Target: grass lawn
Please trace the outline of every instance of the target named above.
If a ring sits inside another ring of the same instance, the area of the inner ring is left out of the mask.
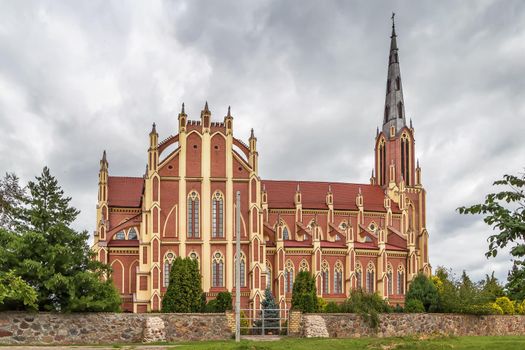
[[[517,349],[525,349],[525,336],[507,336],[503,337],[436,337],[429,339],[407,338],[382,338],[342,339],[317,339],[291,338],[274,341],[243,341],[239,344],[232,341],[199,342],[183,343],[177,344],[171,349],[180,349],[215,350],[227,350],[231,349],[240,350],[271,350],[275,349],[306,350],[343,349],[347,350],[358,349],[398,350],[405,349],[494,349],[508,350]]]

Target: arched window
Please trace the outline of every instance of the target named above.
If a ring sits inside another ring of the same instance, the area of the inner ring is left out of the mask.
[[[385,124],[388,120],[389,112],[389,107],[387,106],[385,106],[384,117],[384,122]]]
[[[135,228],[131,228],[128,232],[128,240],[133,240],[137,239],[137,230],[136,232]]]
[[[283,229],[283,240],[289,240],[289,232],[286,226]]]
[[[397,294],[399,295],[403,295],[404,293],[405,278],[404,277],[404,269],[403,265],[399,265],[398,267],[397,274]]]
[[[199,233],[199,199],[198,195],[196,191],[192,191],[188,196],[187,211],[187,236],[190,238],[199,238],[200,234]]]
[[[389,78],[387,81],[387,95],[391,90],[391,81]]]
[[[375,270],[374,265],[370,262],[367,267],[366,278],[366,291],[369,293],[374,293],[374,284]]]
[[[299,271],[309,271],[309,265],[308,263],[304,258],[300,263]]]
[[[398,118],[403,118],[403,106],[401,102],[398,102],[397,106]]]
[[[357,263],[355,272],[356,276],[356,285],[357,289],[362,289],[362,269],[360,263]]]
[[[408,135],[404,133],[401,138],[401,169],[402,175],[404,180],[407,185],[410,185],[410,142]]]
[[[243,252],[241,252],[240,257],[241,255],[240,262],[240,285],[241,287],[245,287],[246,285],[246,277],[245,272],[246,260],[245,256]],[[236,259],[235,257],[235,261],[234,274],[235,272],[234,279],[234,285],[236,285],[236,270],[237,268]]]
[[[390,263],[389,263],[387,267],[387,290],[388,296],[392,295],[393,293],[393,276],[392,267]]]
[[[272,271],[271,266],[267,260],[266,265],[266,288],[272,290]]]
[[[378,162],[378,172],[377,170],[378,184],[381,186],[385,185],[386,181],[386,152],[385,141],[382,137],[379,143],[377,156]]]
[[[125,240],[125,233],[124,231],[120,231],[115,234],[115,240]]]
[[[213,196],[212,201],[212,238],[224,238],[224,202],[222,194],[220,192],[216,192]]]
[[[396,90],[398,90],[399,92],[401,85],[400,78],[399,75],[396,79]]]
[[[321,266],[322,276],[322,294],[324,295],[329,293],[329,265],[327,261],[325,260],[324,259]]]
[[[163,285],[164,287],[168,287],[169,285],[170,273],[173,262],[175,258],[175,254],[172,252],[168,252],[165,254],[164,261],[164,268],[163,281]]]
[[[285,270],[285,293],[291,293],[293,289],[294,275],[294,266],[291,260],[287,260]]]
[[[224,285],[224,260],[223,256],[220,252],[216,252],[213,257],[212,266],[212,287],[223,287]]]
[[[333,292],[336,294],[342,294],[343,292],[343,284],[342,286],[343,280],[343,266],[341,262],[337,261],[334,268],[334,288]]]

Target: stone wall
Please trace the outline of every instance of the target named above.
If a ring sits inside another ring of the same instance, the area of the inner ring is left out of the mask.
[[[177,341],[218,339],[230,339],[232,334],[228,325],[227,319],[224,314],[142,314],[108,313],[70,314],[7,312],[0,312],[0,344],[88,344],[141,342],[152,340],[159,341],[164,337],[166,341]]]
[[[315,319],[320,316],[324,321],[329,336],[342,338],[368,336],[388,337],[397,336],[424,335],[438,334],[459,336],[476,335],[525,335],[525,316],[491,315],[482,316],[451,314],[401,314],[394,313],[380,315],[380,325],[376,331],[369,327],[358,314],[307,314],[303,315],[304,322],[303,335],[317,337],[323,337],[322,330],[317,332],[307,328],[312,324],[318,329],[320,323]],[[313,320],[308,321],[309,317]]]

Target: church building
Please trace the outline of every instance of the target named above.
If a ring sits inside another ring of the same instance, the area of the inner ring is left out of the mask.
[[[168,284],[171,264],[176,257],[189,257],[198,261],[202,278],[202,287],[209,301],[222,291],[235,292],[236,191],[241,193],[240,216],[241,254],[240,270],[241,304],[243,308],[259,309],[266,287],[270,288],[281,308],[290,308],[294,278],[299,271],[309,271],[317,282],[318,295],[328,301],[342,302],[356,288],[377,293],[394,305],[404,303],[404,296],[411,279],[420,272],[430,275],[426,221],[425,191],[421,182],[421,170],[415,156],[415,133],[411,121],[407,126],[395,28],[393,24],[390,47],[384,115],[375,137],[375,161],[369,183],[356,183],[272,180],[259,178],[257,140],[253,131],[246,143],[234,135],[234,120],[229,108],[222,121],[213,121],[207,102],[198,120],[190,120],[183,107],[178,116],[178,132],[160,141],[154,124],[150,133],[146,172],[140,177],[110,176],[105,151],[100,162],[97,220],[93,249],[98,260],[111,265],[113,280],[122,297],[124,311],[145,312],[160,310]]]

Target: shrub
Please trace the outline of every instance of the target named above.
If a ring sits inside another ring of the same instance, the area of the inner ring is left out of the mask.
[[[516,313],[523,315],[525,315],[525,301],[524,299],[521,303],[518,301],[516,301]]]
[[[226,292],[219,292],[216,298],[217,302],[217,308],[218,312],[224,312],[227,310],[232,310],[232,295],[230,292],[224,291]]]
[[[496,304],[492,302],[487,303],[475,305],[470,306],[469,308],[465,309],[465,313],[476,315],[502,314],[503,314],[503,310]]]
[[[420,300],[416,299],[411,299],[406,302],[404,310],[408,313],[421,313],[425,312],[425,308],[423,304]]]
[[[177,257],[174,262],[170,274],[169,285],[163,299],[162,306],[162,312],[182,312],[189,313],[201,311],[202,305],[202,299],[201,276],[199,270],[198,263],[195,259]]]
[[[329,302],[328,304],[327,302],[324,312],[329,313],[337,313],[341,312],[340,308],[338,304],[334,302]]]
[[[240,318],[240,327],[241,327],[240,331],[241,335],[246,335],[250,334],[250,322],[246,315],[244,311],[241,311]]]
[[[393,308],[393,312],[398,313],[404,313],[405,311],[403,307],[399,304],[395,304],[397,305]]]
[[[424,311],[430,312],[434,312],[438,310],[439,298],[438,292],[435,286],[432,281],[423,274],[419,273],[412,281],[405,299],[405,306],[412,300],[418,300],[422,303],[424,307]]]
[[[297,274],[295,281],[293,285],[292,298],[291,302],[292,304],[292,309],[301,310],[302,312],[309,313],[318,312],[318,307],[317,292],[314,278],[308,271],[302,271]]]
[[[494,301],[493,303],[489,303],[493,311],[493,314],[503,315],[504,313],[503,309],[497,304]]]
[[[504,314],[508,315],[512,315],[515,313],[514,306],[511,300],[507,297],[499,297],[501,298],[497,298],[495,302],[502,310]]]
[[[322,312],[320,313],[326,312],[327,302],[324,298],[320,297],[317,298],[318,306],[318,312]]]
[[[360,289],[358,290],[353,290],[350,295],[349,299],[344,302],[340,307],[340,312],[356,313],[360,314],[371,327],[375,329],[379,326],[379,318],[378,314],[392,311],[391,307],[377,294],[369,294]]]

